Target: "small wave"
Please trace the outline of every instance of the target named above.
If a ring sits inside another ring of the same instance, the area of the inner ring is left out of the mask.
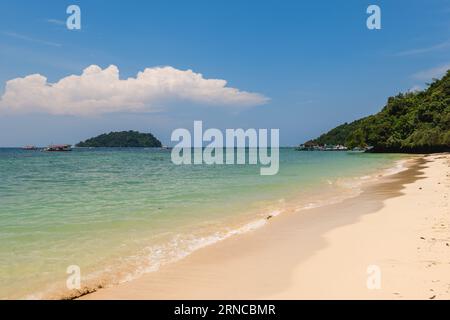
[[[384,171],[382,174],[383,176],[387,176],[392,175],[399,173],[408,169],[405,164],[406,164],[407,160],[398,160],[397,162],[396,160],[395,166],[392,167],[385,170]]]
[[[379,170],[371,174],[361,176],[344,178],[339,178],[333,181],[327,179],[326,182],[328,186],[340,187],[342,192],[336,196],[328,197],[324,200],[319,200],[298,206],[296,210],[308,210],[324,206],[338,203],[346,199],[357,196],[362,193],[365,184],[378,180],[378,178],[393,175],[399,173],[408,169],[406,165],[407,160],[403,159],[401,160],[397,160],[394,165],[386,169]]]
[[[180,234],[174,235],[167,243],[151,245],[142,249],[136,254],[122,258],[120,265],[113,265],[91,273],[83,277],[82,281],[84,285],[81,289],[69,291],[61,287],[53,286],[44,291],[31,294],[24,298],[28,300],[47,299],[75,299],[82,296],[96,291],[99,289],[116,285],[134,280],[145,274],[157,271],[163,266],[180,260],[200,249],[215,244],[228,238],[253,231],[262,227],[268,223],[268,217],[275,217],[281,214],[283,210],[277,209],[261,214],[261,218],[256,219],[235,228],[222,228],[222,230],[205,235],[192,235]],[[284,204],[284,198],[279,202]]]

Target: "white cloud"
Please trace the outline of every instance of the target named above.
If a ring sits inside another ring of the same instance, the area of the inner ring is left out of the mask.
[[[116,112],[145,112],[158,111],[171,102],[178,101],[183,101],[212,106],[246,107],[260,105],[268,102],[269,98],[257,93],[250,93],[226,86],[228,82],[218,79],[205,79],[201,74],[188,70],[184,71],[169,67],[163,67],[147,68],[134,78],[120,79],[118,67],[112,65],[102,70],[98,65],[91,65],[85,69],[81,75],[71,75],[61,79],[55,83],[49,83],[46,77],[39,74],[33,74],[28,76],[7,81],[4,93],[0,101],[0,110],[19,113],[40,112],[54,114],[77,115],[93,115]]]
[[[433,68],[421,71],[414,74],[413,77],[416,79],[427,81],[431,80],[434,78],[441,78],[450,68],[450,63],[443,65]]]
[[[34,38],[24,35],[13,32],[0,32],[4,35],[13,38],[26,41],[48,46],[59,47],[63,46],[62,45],[58,43],[48,41]]]
[[[423,87],[419,85],[415,85],[408,90],[410,92],[418,92],[423,90]]]
[[[427,47],[417,48],[399,52],[394,55],[398,56],[404,56],[417,55],[436,51],[450,47],[450,39],[446,41],[442,42],[432,46]]]
[[[62,20],[54,19],[46,19],[46,23],[47,21],[48,23],[60,26],[65,26],[66,24],[66,22]]]

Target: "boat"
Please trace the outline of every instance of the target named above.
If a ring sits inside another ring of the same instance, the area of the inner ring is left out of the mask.
[[[304,144],[295,148],[296,151],[346,151],[349,149],[343,145],[326,145],[328,144],[322,145],[308,144]]]
[[[36,146],[32,145],[28,145],[23,147],[22,146],[22,150],[32,150],[30,151],[38,150],[38,148]]]
[[[44,149],[44,151],[53,152],[61,152],[72,151],[72,149],[71,145],[67,144],[62,144],[64,145],[50,145]]]

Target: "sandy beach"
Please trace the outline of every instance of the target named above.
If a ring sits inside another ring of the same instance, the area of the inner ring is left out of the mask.
[[[267,225],[257,230],[230,238],[199,250],[177,262],[166,265],[156,272],[146,274],[138,279],[86,295],[81,299],[450,299],[450,210],[449,206],[450,176],[450,154],[437,154],[425,156],[415,156],[406,162],[407,170],[381,179],[364,187],[362,194],[339,203],[317,208],[284,214],[270,219]]]

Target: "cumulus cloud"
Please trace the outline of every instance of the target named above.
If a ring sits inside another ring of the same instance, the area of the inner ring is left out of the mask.
[[[113,65],[103,69],[96,65],[92,65],[83,70],[82,75],[72,75],[65,77],[54,83],[49,83],[46,77],[39,74],[33,74],[28,76],[7,81],[4,93],[0,101],[0,110],[17,113],[39,112],[64,115],[93,115],[117,112],[148,112],[157,111],[174,101],[182,101],[211,106],[246,107],[260,105],[266,103],[269,99],[261,94],[242,91],[235,88],[227,87],[227,81],[218,79],[205,79],[202,75],[191,70],[179,70],[172,67],[163,67],[147,68],[136,76],[126,79],[119,79],[119,69]]]

